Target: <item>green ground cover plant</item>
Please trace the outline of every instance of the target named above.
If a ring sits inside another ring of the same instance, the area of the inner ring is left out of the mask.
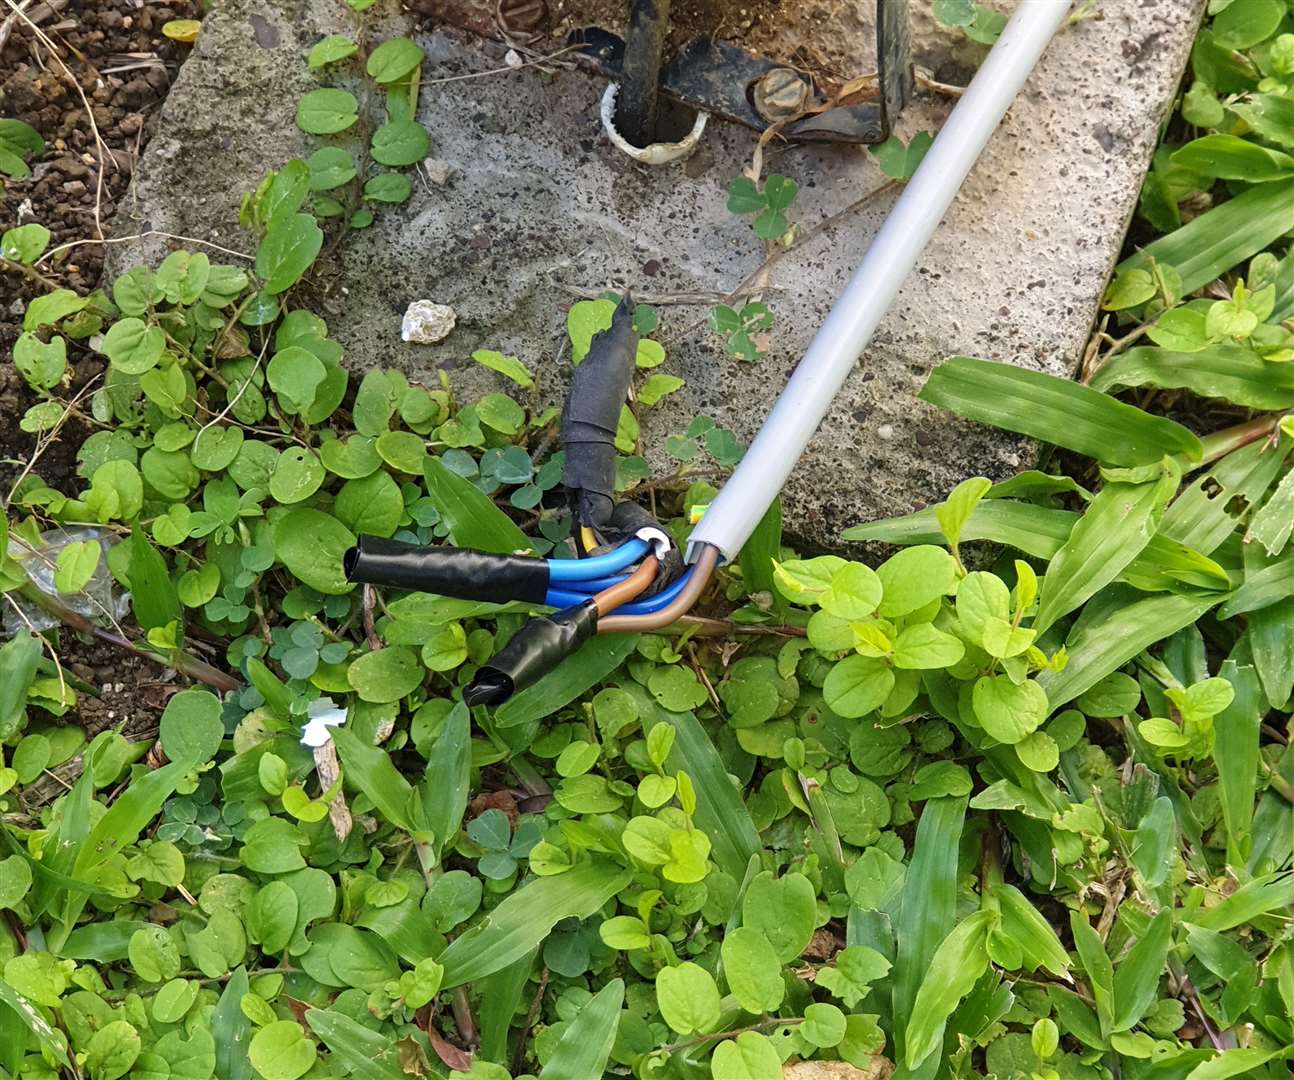
[[[153,741],[69,723],[82,685],[59,662],[69,629],[15,632],[0,652],[0,1074],[30,1080],[312,1080],[417,1076],[773,1080],[798,1061],[839,1061],[873,1076],[1197,1080],[1285,1076],[1294,1050],[1294,760],[1289,745],[1294,615],[1293,258],[1286,251],[1294,189],[1294,22],[1279,0],[1214,0],[1181,105],[1142,194],[1141,240],[1116,274],[1079,383],[962,356],[936,367],[920,396],[932,405],[1048,443],[1062,452],[1003,482],[970,476],[936,507],[850,529],[844,539],[890,544],[883,558],[804,557],[785,542],[776,508],[704,601],[705,616],[657,635],[603,637],[497,710],[467,709],[461,689],[528,616],[529,608],[354,588],[340,561],[358,532],[507,552],[559,553],[569,541],[551,391],[517,358],[482,349],[472,359],[498,375],[498,390],[472,403],[386,368],[352,376],[325,322],[294,298],[331,229],[363,225],[373,176],[400,176],[332,143],[268,176],[243,206],[258,252],[249,267],[182,250],[89,296],[53,290],[29,304],[13,360],[35,397],[21,425],[47,445],[73,420],[88,425],[75,490],[55,490],[32,468],[8,492],[0,546],[3,606],[85,627],[72,610],[104,575],[133,599],[122,626],[103,602],[92,621],[184,675]],[[638,386],[618,430],[621,494],[652,499],[679,539],[743,450],[734,435],[703,416],[665,442],[675,468],[654,478],[638,444],[641,413],[678,388],[651,307],[638,306]],[[359,34],[318,44],[310,65],[357,64],[387,92],[388,137],[370,139],[373,162],[404,142],[420,57],[399,41],[363,48]],[[770,179],[736,206],[779,239],[794,191]],[[341,139],[360,111],[315,90],[301,106],[304,128]],[[769,311],[715,316],[733,357],[752,360]],[[612,315],[608,299],[573,304],[567,320],[574,363]],[[50,234],[33,223],[0,237],[4,261],[30,269],[44,257]],[[68,397],[68,363],[94,352],[107,367],[92,393]],[[45,556],[42,533],[57,526],[100,530]],[[57,595],[38,589],[28,570],[44,559]],[[956,25],[974,25],[974,5],[943,5]],[[219,669],[199,657],[198,640],[224,652]]]

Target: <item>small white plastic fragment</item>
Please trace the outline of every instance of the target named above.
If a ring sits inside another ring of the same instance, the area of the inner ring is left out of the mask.
[[[344,724],[346,717],[346,710],[338,707],[331,698],[322,697],[309,703],[307,714],[309,718],[303,729],[300,741],[305,746],[315,748],[323,746],[331,741],[330,727]]]
[[[602,99],[600,111],[604,132],[616,148],[642,164],[661,165],[686,158],[697,149],[709,115],[704,112],[698,112],[692,129],[681,141],[670,143],[655,143],[643,148],[632,146],[617,130],[614,123],[615,107],[619,84],[610,83]]]
[[[423,299],[410,302],[402,320],[401,333],[403,341],[420,344],[435,344],[445,339],[453,330],[456,324],[456,313],[452,307]]]

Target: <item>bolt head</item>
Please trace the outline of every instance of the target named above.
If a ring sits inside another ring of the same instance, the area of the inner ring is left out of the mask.
[[[798,72],[789,68],[775,68],[764,75],[756,82],[753,92],[753,104],[761,117],[771,123],[788,119],[802,114],[810,99],[810,87],[808,81]]]

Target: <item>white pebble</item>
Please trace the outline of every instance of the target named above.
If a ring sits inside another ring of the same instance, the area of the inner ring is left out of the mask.
[[[401,333],[403,341],[421,344],[433,344],[444,340],[453,330],[456,324],[456,314],[451,307],[426,300],[414,300],[409,306],[402,319]]]
[[[893,439],[895,434],[894,427],[890,424],[882,424],[877,430],[877,435],[880,439],[888,441]]]

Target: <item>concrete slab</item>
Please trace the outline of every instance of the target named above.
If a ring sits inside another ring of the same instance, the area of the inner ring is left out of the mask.
[[[314,278],[313,293],[355,371],[393,363],[426,380],[445,368],[461,398],[498,387],[497,377],[467,360],[477,347],[513,352],[541,373],[540,398],[557,402],[565,388],[564,310],[579,292],[627,286],[642,294],[723,293],[744,280],[765,256],[746,223],[725,212],[725,188],[753,153],[754,137],[747,129],[712,123],[700,152],[685,164],[648,170],[619,155],[602,135],[597,111],[603,87],[584,73],[525,70],[461,79],[499,66],[500,50],[452,31],[412,29],[428,53],[418,113],[432,137],[432,154],[452,169],[446,185],[416,184],[413,200],[346,242]],[[1099,15],[1060,34],[987,151],[792,479],[784,498],[787,527],[813,546],[834,547],[847,525],[937,501],[964,475],[1008,476],[1030,451],[1021,441],[953,420],[915,400],[927,372],[946,355],[969,353],[1063,375],[1074,370],[1194,35],[1203,0],[1103,0]],[[317,145],[292,124],[295,101],[318,81],[306,72],[304,55],[321,34],[343,30],[341,5],[329,0],[226,0],[209,14],[196,54],[183,68],[137,176],[138,225],[245,247],[235,224],[240,193],[265,171]],[[889,191],[777,261],[764,297],[776,313],[770,353],[759,363],[737,363],[705,327],[706,306],[662,306],[663,369],[686,378],[687,387],[644,415],[644,442],[657,445],[702,412],[749,439],[894,199]],[[793,216],[806,232],[885,181],[872,159],[858,147],[797,147],[772,152],[766,168],[792,176],[803,185]],[[440,346],[410,345],[400,341],[400,315],[416,297],[454,306],[459,328]],[[949,51],[923,0],[915,0],[918,55],[933,67],[943,47],[952,71],[968,46]],[[938,128],[951,102],[925,96],[903,114],[901,134]],[[117,266],[157,255],[157,243],[117,250]],[[408,30],[395,16],[373,38]]]

